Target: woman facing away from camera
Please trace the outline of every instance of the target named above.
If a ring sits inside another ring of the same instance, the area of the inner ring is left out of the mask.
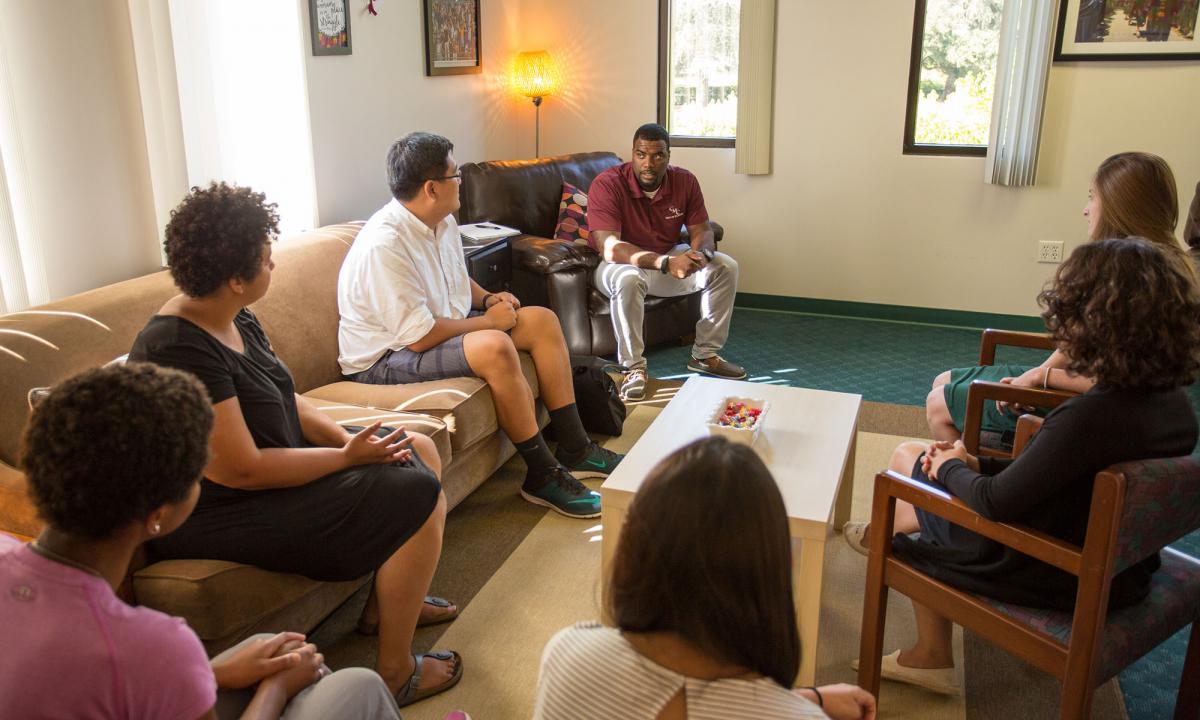
[[[1092,181],[1083,215],[1086,221],[1089,241],[1137,236],[1179,253],[1184,251],[1174,233],[1178,218],[1178,202],[1175,178],[1170,168],[1160,156],[1140,152],[1126,152],[1111,156],[1101,163]],[[1059,348],[1038,366],[1003,364],[951,369],[938,374],[926,399],[927,422],[934,439],[952,441],[960,438],[964,426],[968,389],[973,380],[998,381],[1026,387],[1040,387],[1084,393],[1095,384],[1095,378],[1072,371],[1069,358]],[[1004,434],[1014,431],[1018,413],[1009,412],[1003,403],[986,402],[983,409],[982,430]]]
[[[969,456],[961,442],[904,443],[895,450],[889,468],[949,491],[988,520],[1020,524],[1081,547],[1085,537],[1095,474],[1114,463],[1189,454],[1197,441],[1197,420],[1182,386],[1192,383],[1200,370],[1200,296],[1191,264],[1183,254],[1140,238],[1102,240],[1079,246],[1058,270],[1052,287],[1039,296],[1047,326],[1074,373],[1095,379],[1095,386],[1051,411],[1028,447],[1015,460]],[[1071,611],[1075,602],[1078,578],[897,500],[894,545],[896,554],[939,580],[965,591],[1025,606]],[[947,693],[957,692],[951,652],[951,622],[931,608],[913,602],[919,636],[915,645],[883,659],[883,676]],[[1156,553],[1112,578],[1110,608],[1124,607],[1142,601],[1161,562]]]
[[[183,524],[196,503],[213,415],[205,389],[190,375],[146,364],[131,363],[87,371],[56,386],[34,411],[24,434],[21,461],[31,497],[47,526],[33,543],[23,544],[0,532],[0,643],[8,650],[0,655],[0,706],[3,716],[22,719],[80,717],[158,720],[226,717],[277,718],[285,711],[289,720],[336,718],[400,718],[394,700],[380,677],[368,669],[354,668],[330,674],[321,654],[298,633],[253,636],[209,662],[199,638],[180,620],[148,608],[126,605],[114,592],[125,578],[135,550],[149,539],[164,537]]]
[[[669,455],[652,470],[630,506],[613,560],[608,609],[616,627],[584,622],[555,634],[544,651],[534,716],[541,720],[583,720],[620,717],[629,720],[673,720],[687,718],[833,718],[837,720],[869,720],[875,716],[875,698],[858,687],[843,684],[791,691],[800,664],[800,644],[793,603],[791,545],[783,499],[767,468],[751,448],[716,437],[695,442]]]
[[[211,449],[195,511],[175,534],[151,541],[150,548],[158,557],[227,560],[325,581],[348,581],[374,572],[373,586],[359,624],[360,631],[380,636],[376,668],[402,706],[452,687],[462,676],[459,654],[447,651],[412,654],[411,645],[416,625],[453,619],[458,609],[444,600],[425,597],[440,555],[447,502],[439,484],[440,459],[430,438],[398,429],[378,438],[379,422],[352,435],[297,394],[290,371],[275,353],[260,323],[247,307],[267,294],[273,268],[271,241],[278,228],[275,206],[248,188],[215,183],[204,189],[195,188],[171,214],[164,245],[172,276],[182,293],[169,300],[137,336],[129,357],[196,374],[209,392],[215,416]]]

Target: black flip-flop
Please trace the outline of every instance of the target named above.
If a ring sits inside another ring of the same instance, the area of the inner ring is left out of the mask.
[[[422,654],[414,654],[415,667],[413,673],[405,684],[395,695],[395,699],[399,707],[403,707],[445,691],[455,686],[461,680],[463,673],[463,665],[461,657],[454,651],[432,651]],[[423,663],[426,657],[444,661],[454,660],[454,671],[450,678],[438,685],[422,689],[419,688],[423,670]]]

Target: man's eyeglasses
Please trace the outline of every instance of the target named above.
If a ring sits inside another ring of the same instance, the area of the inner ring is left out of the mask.
[[[435,181],[456,179],[461,180],[462,176],[462,172],[459,172],[451,175],[430,178],[430,180],[435,180]]]

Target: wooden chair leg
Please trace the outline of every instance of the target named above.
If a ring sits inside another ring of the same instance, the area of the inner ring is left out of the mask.
[[[871,523],[870,546],[864,601],[863,618],[860,640],[858,685],[878,698],[881,676],[881,663],[888,597],[888,587],[883,583],[884,565],[890,553],[890,544],[893,533],[896,499],[887,495],[888,477],[881,474],[876,477]]]
[[[1094,691],[1087,679],[1069,678],[1063,681],[1060,709],[1060,720],[1085,720],[1091,717],[1091,708]]]
[[[1200,620],[1193,622],[1179,688],[1174,716],[1175,720],[1200,720]]]
[[[881,679],[881,663],[887,608],[888,588],[882,584],[881,574],[868,577],[865,591],[862,629],[861,633],[858,677],[857,684],[878,698]]]

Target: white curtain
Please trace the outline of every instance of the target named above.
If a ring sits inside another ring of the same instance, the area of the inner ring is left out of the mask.
[[[220,179],[254,187],[279,205],[283,233],[309,228],[315,224],[315,189],[304,61],[308,46],[300,17],[307,5],[297,0],[68,0],[7,2],[0,2],[0,220],[0,312],[11,312],[161,268],[159,237],[170,213],[190,186]]]
[[[776,0],[742,0],[741,6],[739,36],[737,125],[735,145],[735,172],[739,174],[762,175],[771,173],[776,20]]]
[[[300,5],[294,0],[203,0],[170,0],[170,18],[189,185],[203,185],[215,179],[250,186],[278,205],[281,233],[287,234],[315,227],[316,198],[304,55],[307,49],[300,18]]]
[[[1035,183],[1046,88],[1052,57],[1058,2],[1054,0],[1006,0],[1002,17],[991,125],[984,182],[1007,186],[1030,186]]]
[[[21,140],[20,127],[16,111],[17,102],[12,86],[7,46],[0,42],[0,312],[14,312],[49,300],[43,255],[38,240],[39,225],[34,219],[36,215],[30,206],[29,184],[26,180],[26,153]],[[0,13],[0,38],[14,29],[6,26],[4,15]]]
[[[156,223],[160,243],[170,212],[187,192],[188,182],[178,87],[176,76],[170,14],[166,0],[128,0],[130,24],[140,97]]]

